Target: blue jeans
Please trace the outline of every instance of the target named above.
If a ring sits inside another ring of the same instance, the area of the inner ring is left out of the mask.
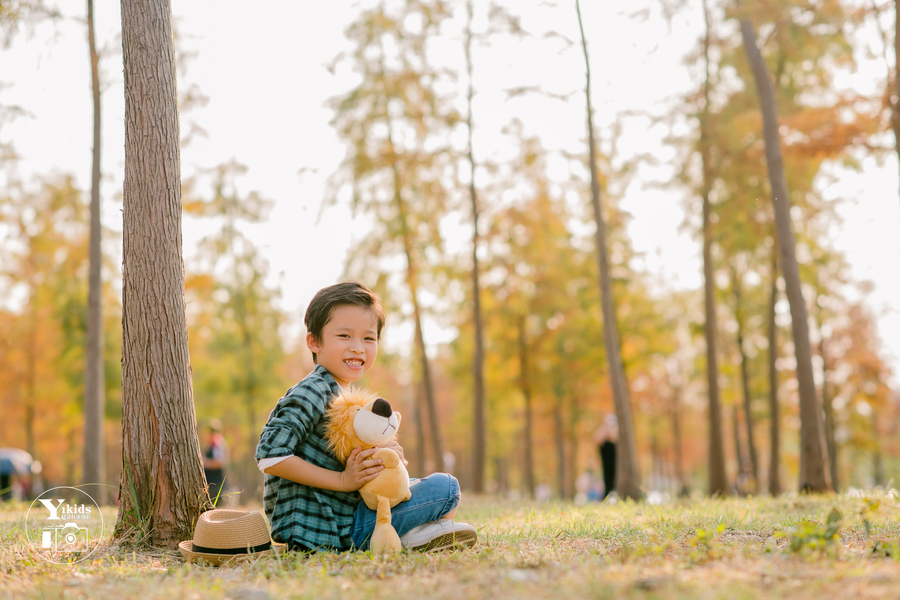
[[[412,495],[410,500],[399,503],[391,509],[392,524],[398,535],[402,536],[415,527],[437,520],[450,512],[457,507],[460,497],[460,488],[456,478],[446,473],[436,473],[421,479],[410,478],[410,490]],[[368,550],[370,538],[373,532],[376,520],[376,512],[368,508],[364,502],[360,501],[355,511],[352,532],[352,539],[355,547],[363,551]]]

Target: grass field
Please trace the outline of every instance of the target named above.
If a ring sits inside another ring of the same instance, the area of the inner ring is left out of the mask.
[[[448,599],[565,598],[572,600],[603,598],[681,599],[696,598],[900,598],[900,502],[896,496],[879,493],[864,497],[798,497],[687,500],[659,506],[632,503],[575,505],[561,502],[513,502],[497,498],[466,496],[458,516],[478,527],[479,541],[472,550],[431,554],[407,553],[383,560],[363,553],[324,554],[310,558],[290,553],[217,568],[184,563],[177,551],[133,550],[106,545],[87,561],[68,566],[49,564],[33,554],[25,541],[23,529],[27,504],[0,504],[0,598],[198,599],[339,598],[365,599],[444,598]],[[107,523],[115,521],[115,509],[109,510]]]

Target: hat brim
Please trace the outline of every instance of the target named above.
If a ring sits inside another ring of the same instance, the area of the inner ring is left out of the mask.
[[[272,542],[272,547],[268,550],[252,553],[230,554],[220,554],[196,552],[192,550],[193,544],[193,540],[187,540],[179,543],[179,549],[186,562],[203,562],[208,563],[214,566],[218,566],[227,562],[254,557],[262,557],[282,552],[287,549],[287,544]]]

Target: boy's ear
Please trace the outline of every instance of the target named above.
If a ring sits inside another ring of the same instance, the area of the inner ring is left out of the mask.
[[[320,351],[320,347],[319,342],[316,337],[312,333],[308,332],[306,335],[306,340],[307,346],[310,351],[314,353],[318,353]]]

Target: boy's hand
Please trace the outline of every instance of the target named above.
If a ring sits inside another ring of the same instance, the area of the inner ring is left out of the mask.
[[[389,442],[381,447],[390,449],[397,453],[400,458],[402,463],[406,466],[408,466],[408,462],[405,458],[403,449],[395,439]]]
[[[353,450],[348,458],[345,469],[341,474],[341,481],[345,491],[356,491],[366,483],[377,477],[380,471],[384,468],[381,464],[381,459],[369,459],[377,451],[377,447],[366,450],[362,450],[360,446]]]

